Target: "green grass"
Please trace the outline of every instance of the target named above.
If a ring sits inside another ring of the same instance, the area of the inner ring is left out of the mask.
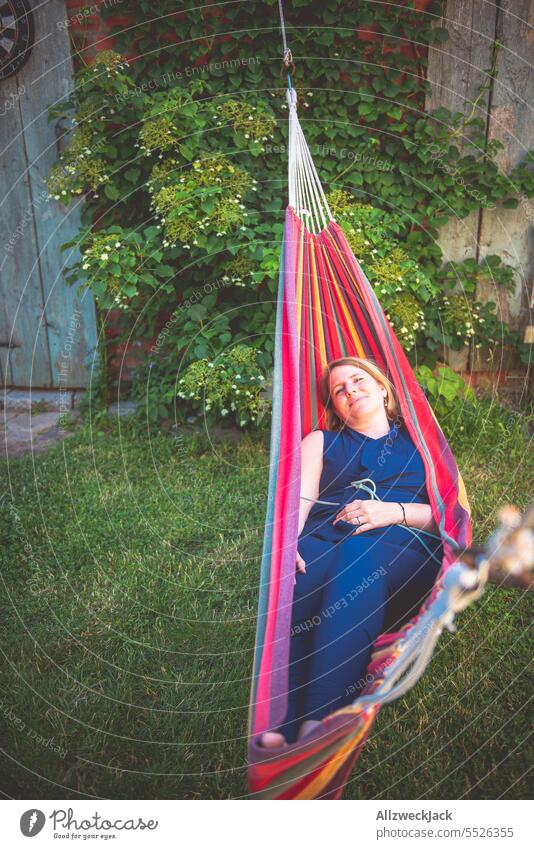
[[[152,438],[118,427],[93,438],[80,430],[45,455],[4,464],[8,484],[3,503],[0,718],[4,751],[1,789],[16,798],[236,798],[246,794],[246,724],[267,481],[268,438],[246,438],[236,445],[194,437],[178,443],[163,434]],[[426,676],[402,701],[383,709],[345,792],[345,798],[528,798],[528,769],[532,762],[528,719],[531,599],[527,593],[490,587],[480,601],[458,617],[458,634],[444,634]],[[482,541],[493,526],[498,505],[507,501],[527,505],[534,463],[518,419],[485,415],[483,422],[471,419],[452,442],[471,498],[477,540]]]

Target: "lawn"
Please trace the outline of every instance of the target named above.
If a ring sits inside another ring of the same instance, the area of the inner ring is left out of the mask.
[[[2,654],[0,720],[3,741],[2,792],[17,798],[233,798],[246,796],[246,725],[268,469],[268,438],[247,436],[237,442],[188,434],[177,439],[161,433],[152,437],[117,422],[96,432],[83,428],[43,456],[3,464],[6,477],[2,516]],[[382,711],[343,798],[480,799],[529,797],[529,769],[532,763],[529,714],[532,594],[490,586],[481,600],[457,618],[458,634],[444,633],[427,674],[405,698]],[[483,541],[492,528],[498,505],[509,500],[525,508],[534,476],[534,459],[519,415],[498,416],[486,407],[483,415],[453,427],[452,443],[471,499],[476,541]]]

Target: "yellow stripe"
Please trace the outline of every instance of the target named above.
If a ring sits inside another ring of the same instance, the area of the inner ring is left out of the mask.
[[[374,720],[374,712],[370,712],[367,721],[363,724],[356,734],[350,737],[347,741],[329,761],[313,781],[304,788],[295,798],[305,800],[315,799],[329,783],[334,775],[341,767],[343,763],[350,755],[354,749],[361,741],[367,730]],[[350,713],[345,708],[342,713]]]
[[[343,289],[339,286],[335,272],[330,262],[329,256],[323,251],[324,256],[330,272],[332,285],[333,283],[332,289],[334,285],[339,294],[341,303],[341,309],[346,319],[346,321],[350,329],[350,338],[355,343],[358,356],[365,358],[365,353],[356,327],[350,315],[344,299],[346,296]],[[356,289],[357,289],[357,282],[352,278]]]
[[[303,278],[302,267],[303,269],[304,235],[304,229],[302,226],[299,233],[299,240],[296,251],[297,257],[296,290],[296,303],[297,325],[297,338],[299,346],[299,356],[300,354],[301,326],[302,310],[302,298]]]
[[[466,490],[463,479],[459,471],[458,472],[458,501],[470,516],[471,512]]]
[[[325,337],[322,313],[320,305],[320,299],[318,281],[316,251],[315,240],[312,238],[311,245],[312,249],[310,255],[311,286],[312,292],[311,296],[313,313],[312,317],[315,316],[318,326],[318,339],[312,338],[313,345],[310,354],[313,356],[318,346],[320,352],[321,372],[327,361]],[[315,334],[315,329],[311,331]]]

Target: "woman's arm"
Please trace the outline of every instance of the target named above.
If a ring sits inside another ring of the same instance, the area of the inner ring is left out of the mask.
[[[323,467],[323,456],[324,436],[323,431],[311,431],[302,441],[301,446],[301,482],[300,495],[310,499],[318,499],[320,479]],[[314,502],[300,498],[298,534],[300,535]]]
[[[432,510],[430,504],[410,502],[406,503],[402,502],[406,516],[406,523],[410,526],[420,529],[439,535],[439,529],[432,515]],[[400,514],[402,508],[397,503],[397,509]]]
[[[341,519],[357,526],[355,533],[365,532],[367,530],[392,524],[402,524],[405,512],[407,525],[439,535],[439,529],[432,516],[431,506],[429,504],[409,502],[398,502],[367,499],[363,500],[356,499],[343,507],[335,517],[333,524]]]

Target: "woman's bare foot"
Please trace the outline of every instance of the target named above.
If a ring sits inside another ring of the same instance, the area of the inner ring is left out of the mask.
[[[300,740],[308,734],[312,732],[317,726],[321,725],[321,721],[311,720],[306,720],[301,725],[296,739]]]
[[[262,747],[269,748],[278,748],[287,744],[287,742],[283,734],[277,732],[271,731],[273,732],[265,732],[261,737],[261,743]]]

